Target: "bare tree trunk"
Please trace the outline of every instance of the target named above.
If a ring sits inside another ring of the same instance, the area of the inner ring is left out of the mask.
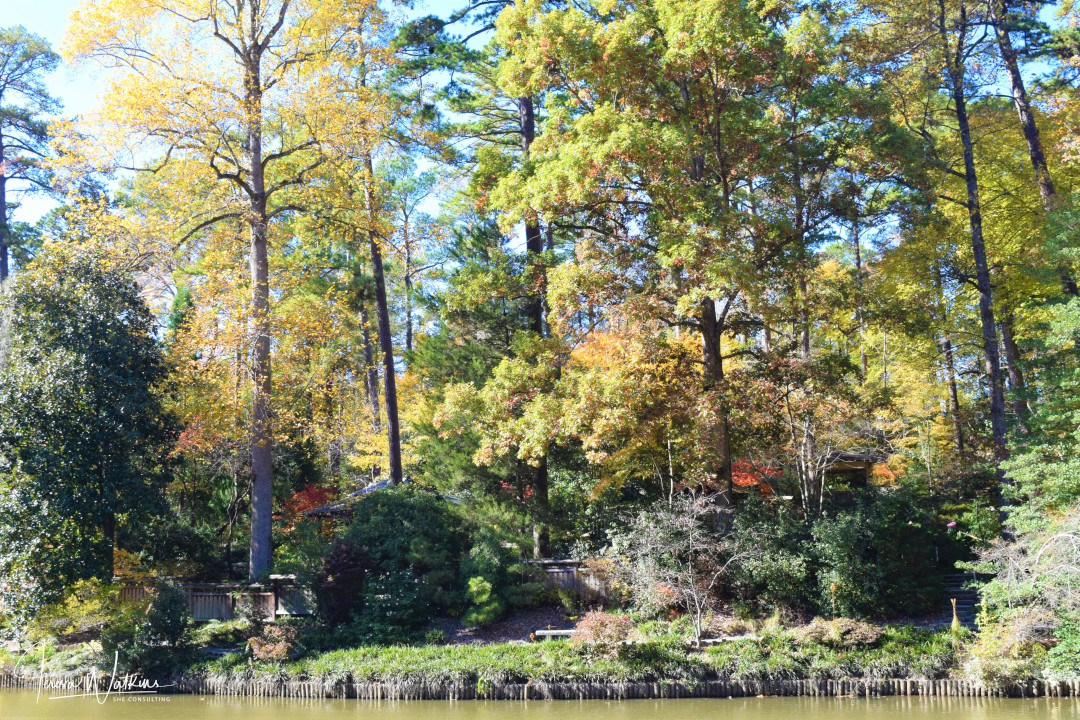
[[[103,569],[107,574],[107,580],[111,582],[114,573],[115,563],[116,531],[116,518],[114,512],[107,512],[103,518],[102,527],[102,533],[105,544],[104,555],[102,559]]]
[[[1043,203],[1048,210],[1054,206],[1057,195],[1047,164],[1039,130],[1034,117],[1018,62],[1017,54],[1012,44],[1008,26],[1009,0],[991,0],[990,4],[992,21],[1001,57],[1009,78],[1012,95],[1022,130],[1028,149],[1029,156]],[[1063,289],[1068,295],[1075,296],[1080,295],[1075,279],[1063,267],[1059,272]]]
[[[398,411],[396,392],[396,371],[394,363],[393,344],[381,251],[374,233],[370,234],[370,246],[375,284],[380,346],[384,364],[384,389],[387,417],[387,431],[389,455],[389,474],[391,483],[396,485],[401,483],[403,479]]]
[[[413,319],[412,314],[413,310],[412,301],[412,257],[408,231],[406,225],[406,234],[404,239],[405,257],[404,277],[405,297],[406,341],[406,351],[410,353],[413,348]]]
[[[252,456],[252,504],[249,573],[250,581],[260,580],[270,570],[272,549],[272,449],[271,404],[272,390],[268,274],[268,249],[265,182],[262,147],[262,99],[258,63],[253,61],[248,69],[247,86],[248,117],[247,122],[247,146],[249,154],[250,196],[248,225],[250,230],[250,266],[254,339],[253,366],[253,412],[251,438]]]
[[[810,359],[810,325],[807,294],[808,290],[807,281],[804,274],[799,280],[799,287],[801,296],[799,314],[799,319],[800,353],[801,359],[806,360]]]
[[[858,325],[860,361],[860,382],[865,384],[868,372],[867,356],[865,346],[865,333],[862,304],[864,299],[863,290],[863,275],[858,217],[852,221],[852,231],[854,255],[856,272],[856,282],[858,293],[858,306],[856,310],[856,314]]]
[[[1005,408],[990,276],[982,225],[979,189],[964,87],[965,63],[964,45],[967,27],[967,13],[965,4],[960,5],[960,32],[954,56],[949,46],[949,32],[946,22],[945,0],[938,0],[939,14],[939,29],[944,47],[947,53],[946,68],[950,83],[963,153],[971,242],[975,266],[986,373],[989,385],[991,425],[995,459],[999,462],[1007,458]],[[1007,505],[1001,490],[1008,480],[998,464],[1000,506]]]
[[[991,0],[991,17],[1001,57],[1009,78],[1012,95],[1028,150],[1030,159],[1042,199],[1047,203],[1057,195],[1047,165],[1039,131],[1034,118],[1018,63],[1017,54],[1012,44],[1007,24],[1008,0]]]

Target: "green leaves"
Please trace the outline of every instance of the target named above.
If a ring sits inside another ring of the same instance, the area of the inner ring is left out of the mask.
[[[50,596],[73,579],[88,577],[111,578],[114,528],[130,513],[138,513],[140,522],[149,521],[160,501],[163,446],[169,435],[168,420],[161,411],[157,389],[166,372],[153,318],[129,275],[92,255],[83,256],[58,248],[10,281],[0,299],[0,458],[0,485],[6,490],[0,497],[0,570],[26,585],[0,588],[0,606],[19,606],[28,601],[28,587]]]

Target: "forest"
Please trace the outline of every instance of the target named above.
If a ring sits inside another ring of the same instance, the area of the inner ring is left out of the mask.
[[[194,643],[178,582],[254,585],[288,577],[315,598],[317,623],[221,624],[261,661],[346,648],[445,643],[449,625],[485,628],[540,607],[560,607],[579,636],[603,647],[622,640],[766,632],[841,633],[844,648],[928,625],[950,631],[952,661],[972,678],[1080,677],[1080,10],[1069,0],[479,0],[437,12],[408,0],[82,0],[59,48],[17,25],[0,31],[0,635],[12,641],[87,636],[144,669]],[[606,582],[605,609],[542,583],[541,560],[572,559]],[[93,111],[69,117],[45,81],[63,67],[99,89]],[[958,581],[979,592],[970,618],[941,614]],[[120,602],[124,582],[153,584],[151,606]],[[39,221],[16,219],[21,203],[34,194],[53,199]]]

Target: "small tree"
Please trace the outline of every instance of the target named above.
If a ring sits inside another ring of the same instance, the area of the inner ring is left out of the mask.
[[[107,581],[112,577],[114,543],[118,526],[130,512],[148,513],[160,507],[164,478],[162,460],[170,429],[154,388],[167,371],[155,336],[155,322],[131,276],[99,259],[93,251],[55,248],[8,282],[0,296],[0,611],[30,612],[40,601],[54,599],[62,587],[76,580],[94,577]]]
[[[625,532],[614,539],[613,549],[618,559],[617,572],[629,587],[637,604],[647,606],[674,606],[686,612],[691,618],[696,644],[700,645],[705,617],[714,604],[714,593],[724,567],[720,562],[721,541],[716,525],[720,508],[716,502],[718,496],[688,493],[676,497],[673,502],[661,501],[631,519]]]

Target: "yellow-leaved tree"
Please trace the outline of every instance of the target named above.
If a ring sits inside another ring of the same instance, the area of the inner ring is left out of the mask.
[[[341,118],[340,84],[350,68],[366,59],[353,51],[370,44],[364,39],[379,33],[385,19],[375,0],[347,0],[331,3],[320,0],[87,0],[74,11],[62,53],[69,62],[96,61],[107,70],[107,86],[95,115],[88,118],[97,162],[107,168],[150,171],[163,182],[197,191],[174,203],[169,234],[175,246],[241,233],[247,241],[248,276],[231,278],[236,289],[248,284],[240,358],[252,383],[249,438],[252,458],[250,576],[256,580],[270,568],[272,496],[272,300],[270,284],[271,248],[287,234],[281,227],[304,210],[302,189],[326,159],[322,147],[326,134],[349,130]],[[348,108],[354,123],[364,116],[364,107]]]

